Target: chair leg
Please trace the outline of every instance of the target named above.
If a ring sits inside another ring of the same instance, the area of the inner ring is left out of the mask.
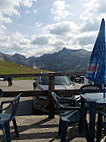
[[[87,113],[88,109],[86,107],[84,110],[84,118],[86,118]]]
[[[61,142],[66,142],[67,129],[67,127],[66,122],[63,122],[62,120],[61,125]]]
[[[10,130],[10,126],[9,123],[5,123],[3,127],[4,138],[4,142],[11,142]]]
[[[80,120],[78,124],[79,133],[82,133],[82,122]]]
[[[82,133],[83,123],[82,124],[83,120],[82,109],[79,111],[80,117],[80,121],[79,119],[78,125],[79,133]]]
[[[61,134],[61,120],[60,118],[59,123],[58,134],[59,137]]]
[[[7,142],[7,138],[5,128],[3,125],[3,130],[4,138],[4,142]]]
[[[10,130],[10,126],[9,123],[7,123],[6,128],[4,129],[6,129],[7,141],[10,142],[11,142]]]
[[[16,135],[16,137],[19,137],[19,134],[17,124],[15,118],[12,120],[13,123]]]
[[[86,119],[82,121],[84,122],[83,123],[85,131],[87,142],[91,142],[89,131],[88,126]]]
[[[99,113],[98,115],[98,119],[97,126],[97,136],[96,134],[97,141],[95,142],[100,142],[101,135],[102,125],[102,117]]]

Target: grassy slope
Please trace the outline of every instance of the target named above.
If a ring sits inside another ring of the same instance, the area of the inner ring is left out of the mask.
[[[1,61],[0,59],[0,74],[22,74],[27,73],[25,74],[30,73],[37,73],[42,72],[40,71],[47,72],[39,69],[35,69],[21,65],[18,64],[5,61]]]

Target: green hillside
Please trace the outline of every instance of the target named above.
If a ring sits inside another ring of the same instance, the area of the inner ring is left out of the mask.
[[[46,72],[46,71],[39,69],[35,69],[21,65],[14,63],[0,60],[0,74],[21,74],[34,73],[38,73],[42,71],[42,72]]]

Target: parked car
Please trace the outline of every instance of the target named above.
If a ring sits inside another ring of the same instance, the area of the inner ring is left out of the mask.
[[[55,76],[55,84],[54,89],[57,90],[61,90],[59,89],[66,90],[75,89],[74,85],[71,81],[68,76]],[[39,77],[35,83],[34,88],[35,90],[40,91],[44,90],[48,90],[49,82],[49,77],[47,76],[42,76],[40,77]]]
[[[74,90],[75,88],[73,82],[71,82],[70,78],[67,76],[55,76],[55,84],[54,89],[57,90]],[[41,111],[46,112],[48,112],[48,107],[49,101],[47,96],[41,96],[37,97],[33,97],[33,113],[41,113]],[[47,76],[40,76],[34,83],[33,85],[34,89],[34,90],[39,91],[48,90],[49,84],[49,77]],[[77,101],[79,98],[79,96],[76,95],[75,98]]]

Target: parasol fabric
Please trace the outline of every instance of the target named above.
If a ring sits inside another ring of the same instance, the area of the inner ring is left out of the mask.
[[[98,32],[98,36],[94,45],[94,46],[90,59],[88,67],[86,74],[86,78],[88,78],[90,80],[94,81],[95,84],[106,84],[106,51],[105,47],[106,49],[105,42],[105,22],[103,18],[102,20],[99,33]]]

